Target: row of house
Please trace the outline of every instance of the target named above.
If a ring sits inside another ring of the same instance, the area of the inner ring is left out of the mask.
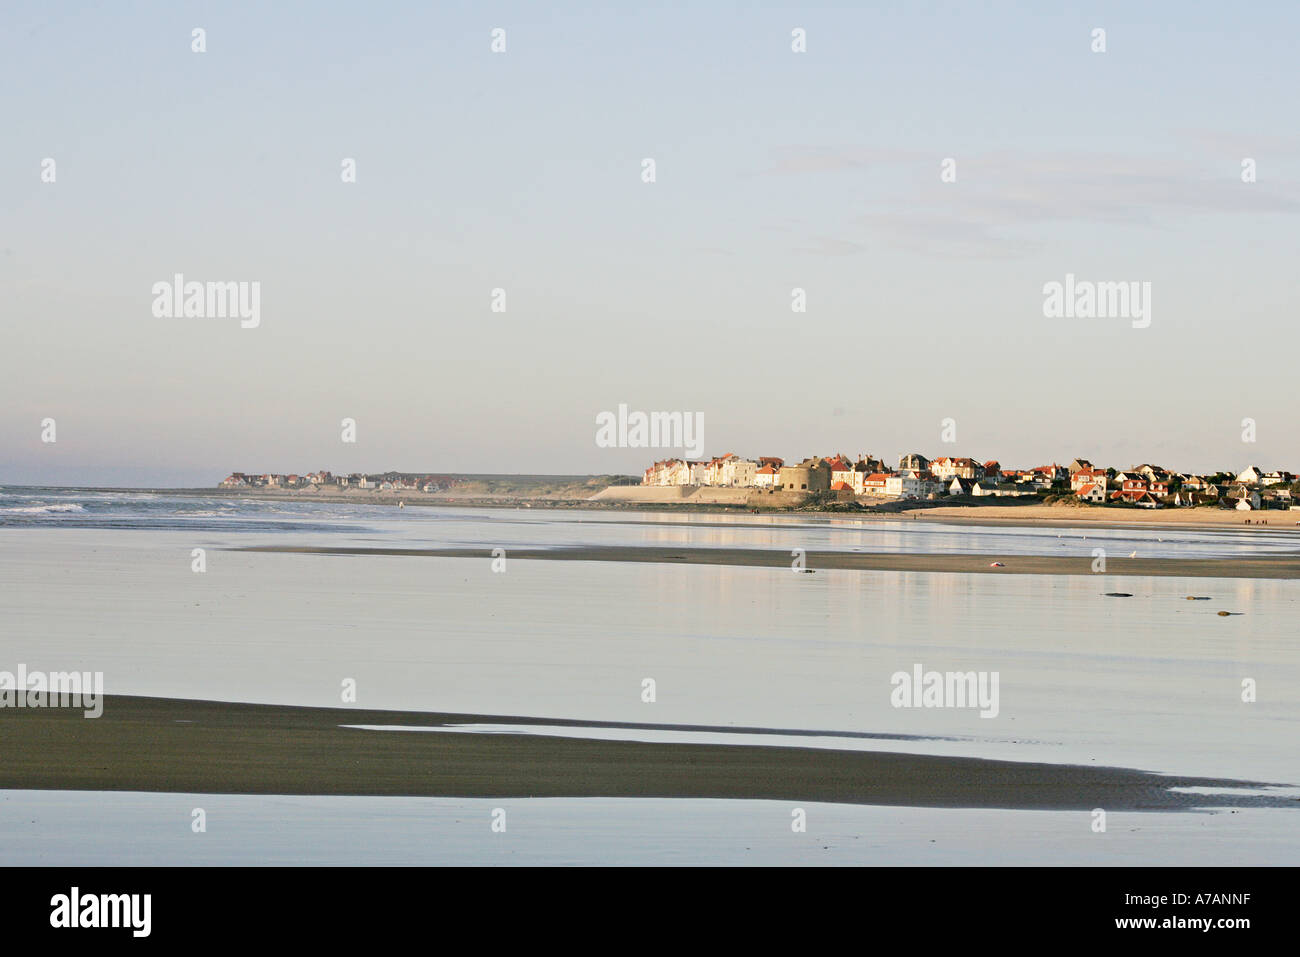
[[[1082,501],[1094,504],[1125,503],[1145,508],[1205,506],[1219,505],[1244,510],[1291,506],[1293,496],[1291,487],[1297,476],[1285,471],[1266,472],[1253,466],[1237,474],[1221,473],[1206,475],[1173,472],[1158,466],[1146,464],[1124,471],[1092,469],[1081,470],[1071,476],[1071,490]]]
[[[446,476],[425,475],[389,471],[381,474],[352,473],[347,475],[335,475],[327,471],[302,474],[262,474],[234,472],[219,483],[219,487],[230,489],[303,489],[311,488],[416,491],[435,492],[453,487],[458,481]]]
[[[789,466],[779,457],[742,458],[730,452],[715,459],[696,461],[669,459],[653,463],[644,473],[642,485],[698,485],[815,492],[830,491],[880,497],[921,499],[948,494],[997,495],[1032,494],[1031,490],[1005,486],[1026,485],[1044,489],[1063,479],[1067,471],[1056,464],[1022,472],[1002,470],[999,462],[946,457],[932,461],[917,452],[901,456],[897,468],[891,468],[880,459],[864,453],[854,460],[842,454],[826,457],[811,457]]]
[[[645,470],[642,484],[660,486],[771,487],[775,484],[775,477],[784,464],[783,458],[765,457],[755,460],[742,458],[732,453],[706,461],[694,461],[671,459],[656,462]]]
[[[738,487],[922,500],[944,496],[1029,496],[1051,492],[1074,495],[1079,501],[1092,504],[1127,504],[1147,508],[1170,506],[1221,505],[1245,509],[1289,506],[1297,476],[1285,471],[1266,471],[1254,466],[1236,474],[1201,475],[1178,473],[1147,463],[1125,471],[1095,467],[1088,459],[1077,458],[1065,466],[1055,463],[1027,469],[1004,469],[998,461],[946,456],[931,460],[917,452],[901,456],[895,469],[870,455],[860,455],[855,462],[842,454],[826,457],[810,457],[790,466],[777,457],[746,459],[730,453],[707,461],[672,459],[656,462],[644,472],[643,485],[688,485]]]

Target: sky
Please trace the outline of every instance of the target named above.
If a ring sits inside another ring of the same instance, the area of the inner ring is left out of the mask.
[[[660,4],[639,11],[614,4],[46,3],[6,0],[0,25],[0,484],[213,485],[230,472],[634,473],[681,450],[600,446],[596,416],[619,408],[699,415],[706,455],[967,455],[1024,468],[1080,456],[1117,468],[1148,461],[1183,470],[1300,468],[1297,384],[1300,218],[1299,5],[1292,3],[874,3],[870,5]],[[1122,317],[1046,317],[1044,286],[1071,275],[1083,281],[1150,283],[1149,326]],[[259,320],[156,314],[155,283],[185,281],[260,283]]]

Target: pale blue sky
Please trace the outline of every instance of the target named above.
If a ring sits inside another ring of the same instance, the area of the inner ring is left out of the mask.
[[[286,471],[638,472],[658,451],[597,448],[595,414],[618,408],[702,412],[707,454],[925,453],[971,455],[1026,467],[1079,454],[1117,467],[1151,459],[1173,467],[1300,467],[1296,390],[1300,158],[1296,4],[1090,3],[1068,12],[1037,3],[899,3],[813,7],[678,3],[640,12],[573,4],[10,3],[0,11],[0,304],[0,483],[212,484],[230,470]],[[262,323],[153,318],[151,284],[179,272],[192,279],[261,281]],[[1044,319],[1042,285],[1065,277],[1152,282],[1152,322]],[[340,442],[341,418],[358,420],[358,444]],[[793,286],[807,289],[808,314],[790,313]],[[958,443],[940,444],[940,420],[956,419]],[[1258,161],[1258,183],[1240,182],[1242,157]],[[492,288],[507,289],[508,312],[489,312]],[[1258,421],[1258,444],[1241,443],[1242,418]],[[792,28],[807,29],[808,53],[790,52]],[[491,28],[506,29],[507,53],[490,53]],[[641,158],[657,160],[657,183],[640,182]],[[358,182],[340,182],[342,158],[357,159]],[[44,417],[58,421],[58,443],[39,441]],[[192,28],[207,29],[207,53],[190,52]],[[1107,29],[1107,53],[1090,52],[1092,28]],[[939,182],[944,157],[957,159],[957,183]],[[57,182],[39,181],[43,158],[56,159]]]

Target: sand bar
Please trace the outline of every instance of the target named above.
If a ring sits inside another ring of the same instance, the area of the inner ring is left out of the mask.
[[[1056,556],[882,553],[808,550],[805,555],[807,569],[997,574],[1078,575],[1102,576],[1094,572],[1091,552],[1074,556]],[[696,564],[780,568],[791,569],[792,557],[786,550],[671,546],[589,546],[508,549],[509,559],[564,561],[632,562],[663,564]],[[1105,576],[1135,576],[1264,579],[1300,579],[1300,555],[1283,554],[1224,558],[1189,558],[1185,559],[1106,557]],[[491,548],[401,548],[395,547],[266,545],[232,549],[242,551],[342,556],[387,556],[492,559]]]
[[[495,733],[370,731],[344,725],[592,724],[517,717],[294,707],[108,695],[100,718],[87,720],[76,708],[0,710],[1,788],[207,793],[445,796],[482,798],[595,797],[743,798],[907,806],[1029,809],[1179,810],[1222,807],[1300,807],[1300,799],[1270,793],[1188,794],[1175,788],[1265,789],[1283,784],[1168,776],[1137,770],[883,752],[718,744],[657,743]]]

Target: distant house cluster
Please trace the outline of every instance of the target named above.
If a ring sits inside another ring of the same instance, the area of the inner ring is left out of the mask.
[[[781,458],[744,459],[731,453],[705,462],[672,459],[656,462],[645,471],[642,485],[677,486],[751,487],[772,486],[776,475],[784,464]]]
[[[644,471],[643,486],[709,486],[797,492],[829,492],[842,498],[861,497],[888,499],[938,499],[952,496],[993,497],[1055,496],[1095,505],[1125,505],[1143,508],[1218,506],[1244,510],[1291,507],[1293,493],[1300,493],[1296,476],[1286,471],[1265,471],[1253,466],[1240,473],[1189,474],[1145,464],[1124,471],[1095,467],[1088,459],[1076,458],[1067,467],[1055,463],[1026,469],[1003,468],[998,461],[946,456],[931,460],[917,452],[900,456],[895,468],[870,455],[810,457],[789,466],[779,457],[746,458],[730,453],[708,460],[665,459],[654,463]]]
[[[1090,468],[1071,473],[1071,489],[1079,499],[1094,504],[1127,504],[1145,508],[1211,506],[1227,507],[1245,511],[1273,508],[1288,508],[1292,506],[1297,476],[1284,470],[1266,471],[1254,465],[1239,473],[1221,472],[1210,474],[1179,473],[1156,465],[1143,464],[1124,471]]]
[[[381,474],[352,473],[347,475],[335,475],[327,470],[303,474],[261,474],[234,472],[219,483],[219,488],[236,489],[308,489],[331,490],[346,489],[437,492],[452,488],[458,481],[447,476],[389,471]]]
[[[897,468],[892,468],[876,457],[864,454],[854,459],[843,454],[825,457],[815,456],[788,465],[780,456],[748,459],[730,453],[708,461],[670,459],[657,462],[645,470],[643,485],[689,485],[751,488],[778,491],[844,493],[857,496],[920,498],[941,494],[950,487],[950,479],[966,482],[965,491],[970,491],[970,482],[984,479],[984,468],[967,460],[939,460],[937,471],[923,455],[915,454],[901,457]]]

